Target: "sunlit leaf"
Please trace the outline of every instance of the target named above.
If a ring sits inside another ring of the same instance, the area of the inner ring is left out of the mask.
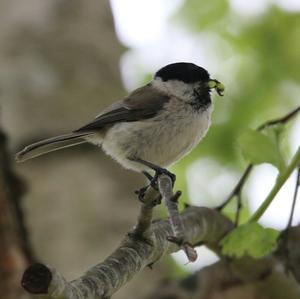
[[[283,165],[283,159],[279,150],[278,140],[271,136],[255,130],[247,129],[239,138],[238,143],[244,157],[251,163],[255,164],[268,163],[272,164],[279,169],[282,169]]]
[[[251,256],[255,258],[259,258],[265,256],[275,250],[277,246],[277,239],[279,235],[279,232],[273,229],[269,228],[264,228],[259,224],[254,222],[252,223],[248,223],[238,227],[222,239],[221,243],[222,247],[222,253],[227,256],[235,257],[239,258],[246,255]]]
[[[263,130],[264,134],[266,134],[273,142],[275,146],[275,149],[273,150],[277,151],[278,164],[278,168],[281,170],[282,170],[286,167],[286,163],[285,158],[283,154],[282,147],[282,143],[283,135],[286,129],[285,125],[283,124],[276,124],[276,125],[266,128],[268,129]]]

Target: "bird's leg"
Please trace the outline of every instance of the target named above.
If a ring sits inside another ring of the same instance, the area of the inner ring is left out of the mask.
[[[135,190],[135,194],[139,195],[138,196],[138,199],[143,203],[145,203],[144,200],[145,195],[148,189],[151,187],[158,191],[158,188],[156,183],[155,186],[151,185],[151,183],[154,179],[154,177],[152,175],[145,171],[142,171],[142,172],[146,177],[149,181],[150,183],[143,187],[137,190]],[[155,201],[154,200],[155,205],[157,205],[161,203],[161,195],[157,196],[157,197]]]
[[[146,171],[142,171],[142,172],[150,182],[153,180],[153,176]]]
[[[138,198],[143,204],[144,200],[144,197],[147,191],[151,185],[151,180],[152,182],[153,178],[148,172],[144,171],[142,173],[144,174],[149,181],[150,183],[143,187],[137,190],[135,190],[135,194],[139,195],[138,196]]]
[[[155,174],[153,178],[151,179],[150,184],[153,188],[157,188],[156,185],[158,176],[162,174],[165,174],[169,176],[172,181],[173,186],[175,184],[176,178],[175,174],[174,174],[170,172],[166,169],[156,165],[150,162],[144,160],[137,157],[132,157],[134,158],[127,158],[130,160],[141,164],[155,171]],[[148,172],[147,175],[144,173],[144,176],[145,174],[148,178]]]

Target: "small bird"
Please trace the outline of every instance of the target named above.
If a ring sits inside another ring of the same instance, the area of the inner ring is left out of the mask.
[[[215,89],[219,95],[223,96],[225,86],[217,80],[211,79],[209,73],[203,68],[192,63],[180,62],[167,65],[156,72],[151,82],[135,90],[123,99],[112,104],[89,123],[70,133],[37,142],[27,146],[16,155],[16,160],[20,162],[39,156],[46,153],[85,142],[89,142],[101,146],[103,150],[125,168],[144,173],[148,179],[154,180],[148,171],[152,169],[156,175],[163,172],[169,174],[174,181],[175,176],[165,169],[179,160],[193,149],[205,135],[210,125],[210,119],[212,111],[211,90]]]

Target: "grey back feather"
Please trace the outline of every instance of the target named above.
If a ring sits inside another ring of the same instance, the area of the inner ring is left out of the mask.
[[[92,132],[96,130],[102,129],[104,126],[124,121],[127,122],[131,122],[154,117],[163,107],[169,100],[169,96],[158,91],[149,84],[135,90],[127,97],[122,100],[115,103],[110,106],[106,109],[91,122],[84,126],[74,131],[75,132]]]

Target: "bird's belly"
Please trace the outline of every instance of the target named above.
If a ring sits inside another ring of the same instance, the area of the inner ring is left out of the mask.
[[[103,140],[102,146],[105,152],[111,156],[126,168],[132,169],[138,171],[146,170],[147,168],[136,162],[128,160],[128,158],[137,157],[163,167],[167,167],[174,163],[192,150],[206,133],[210,124],[210,111],[204,111],[204,112],[189,114],[189,117],[162,119],[141,121],[116,124],[108,130]]]

